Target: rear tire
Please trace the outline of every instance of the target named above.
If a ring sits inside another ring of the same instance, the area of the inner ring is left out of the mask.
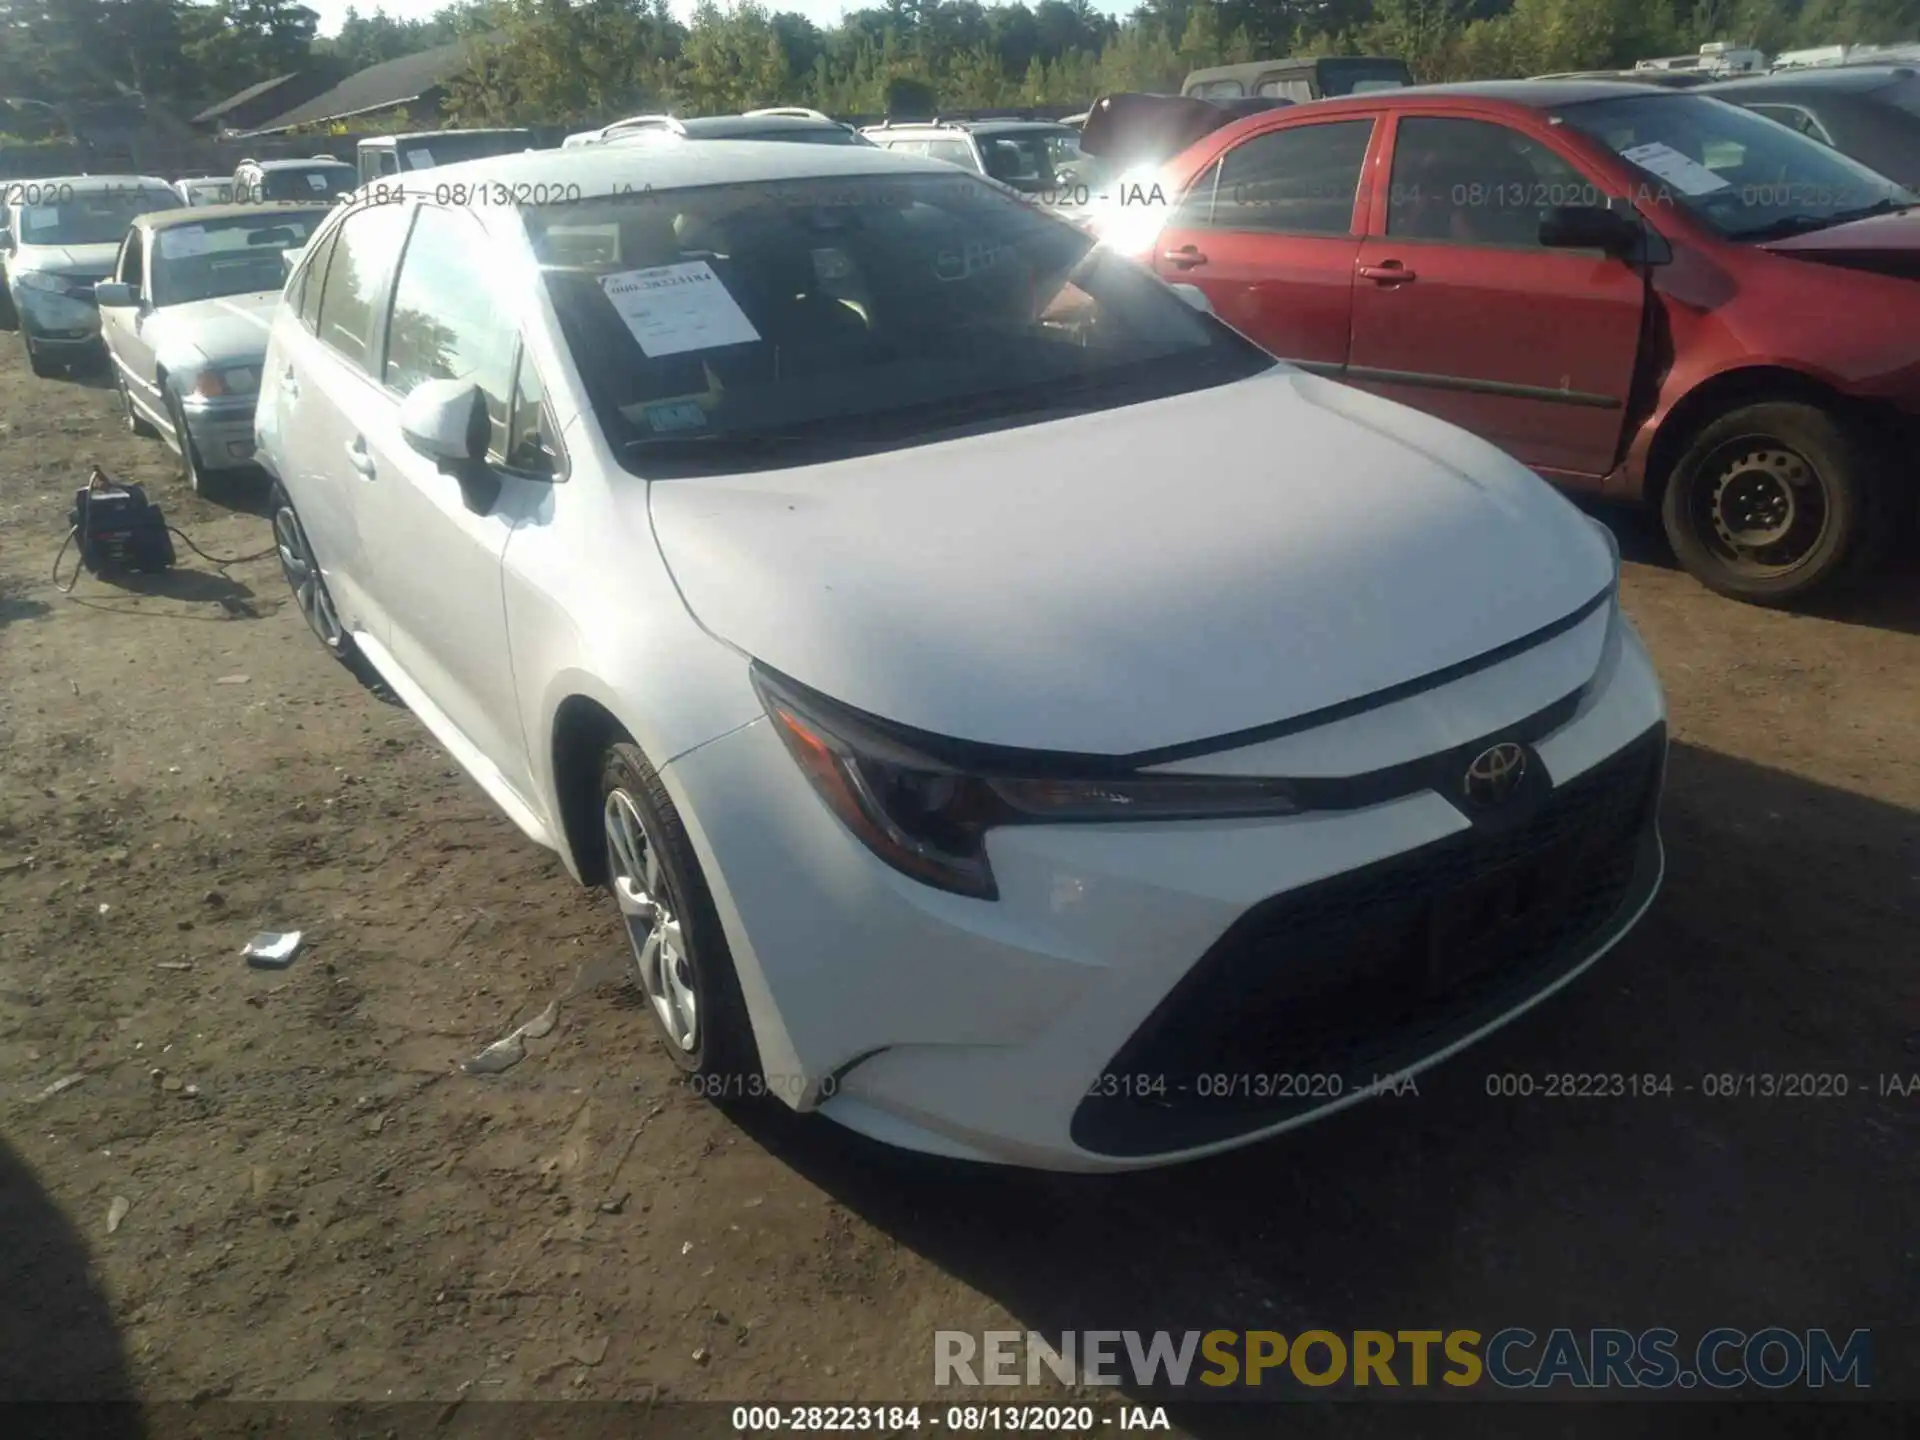
[[[362,663],[350,635],[342,624],[305,531],[284,488],[276,482],[271,491],[272,521],[281,568],[297,604],[314,634],[335,658],[357,671]]]
[[[1830,411],[1802,402],[1770,401],[1738,407],[1703,427],[1677,463],[1662,496],[1662,522],[1680,563],[1707,587],[1730,598],[1765,606],[1787,606],[1852,580],[1874,568],[1889,533],[1885,483],[1874,447]]]
[[[756,1044],[725,934],[698,861],[675,806],[652,766],[635,744],[622,740],[609,746],[603,756],[599,787],[608,886],[620,908],[634,956],[636,979],[647,1000],[665,1049],[678,1068],[696,1079],[698,1091],[716,1100],[757,1091],[761,1070]]]

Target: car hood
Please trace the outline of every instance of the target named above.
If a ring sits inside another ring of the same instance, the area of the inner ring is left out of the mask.
[[[1247,729],[1347,702],[1485,654],[1567,616],[1604,590],[1614,574],[1607,545],[1572,505],[1515,461],[1464,432],[1384,400],[1281,366],[1254,378],[1185,395],[837,462],[750,475],[652,482],[651,523],[689,609],[710,631],[781,672],[843,703],[908,726],[974,742],[1092,754],[1129,754]]]
[[[1761,244],[1760,248],[1801,259],[1911,278],[1920,278],[1920,208],[1870,218]]]
[[[149,323],[159,334],[152,336],[156,349],[190,348],[204,358],[220,362],[256,360],[266,352],[273,314],[280,300],[280,291],[266,291],[168,306],[157,311]]]
[[[79,276],[104,276],[112,272],[119,250],[118,242],[98,245],[42,245],[22,246],[13,254],[9,268],[16,273],[37,272]]]

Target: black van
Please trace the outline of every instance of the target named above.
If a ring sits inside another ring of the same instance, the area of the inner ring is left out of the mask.
[[[1186,97],[1217,101],[1253,97],[1282,99],[1298,103],[1324,98],[1414,85],[1414,78],[1404,61],[1392,58],[1339,56],[1264,60],[1197,70],[1186,76],[1181,93]]]

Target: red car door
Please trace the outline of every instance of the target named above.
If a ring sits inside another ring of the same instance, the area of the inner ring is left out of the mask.
[[[1487,117],[1413,112],[1394,116],[1388,184],[1370,209],[1369,233],[1359,248],[1348,380],[1476,432],[1533,468],[1576,486],[1591,485],[1615,465],[1638,357],[1646,296],[1643,276],[1631,265],[1595,252],[1543,248],[1538,239],[1540,219],[1552,206],[1608,203],[1602,188],[1542,134]]]
[[[1167,282],[1194,284],[1207,295],[1219,317],[1279,357],[1313,370],[1336,371],[1347,362],[1355,263],[1364,219],[1359,183],[1377,119],[1368,114],[1266,129],[1238,141],[1193,181],[1155,241],[1153,268]]]

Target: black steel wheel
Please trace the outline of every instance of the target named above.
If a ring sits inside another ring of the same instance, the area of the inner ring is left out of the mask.
[[[1872,447],[1832,413],[1807,403],[1776,401],[1738,407],[1703,428],[1677,464],[1662,498],[1662,520],[1675,553],[1687,570],[1716,592],[1751,603],[1779,606],[1797,602],[1872,568],[1886,530],[1881,515],[1881,478]]]

